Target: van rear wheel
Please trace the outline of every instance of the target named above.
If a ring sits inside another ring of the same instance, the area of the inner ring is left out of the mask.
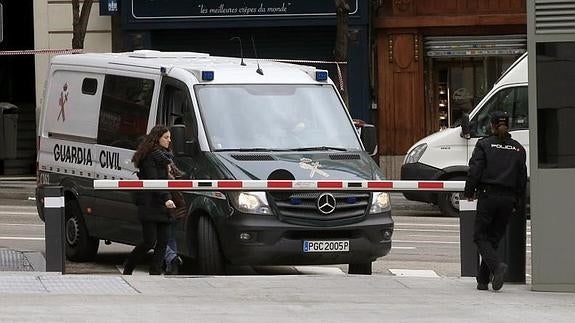
[[[84,221],[82,213],[77,201],[73,200],[66,200],[65,205],[65,230],[66,258],[72,261],[81,262],[90,261],[94,259],[97,253],[99,245],[99,240],[90,236]]]
[[[225,274],[225,264],[223,255],[215,228],[209,217],[205,216],[201,216],[198,221],[198,233],[197,237],[198,249],[198,268],[201,274],[212,275],[221,275]]]

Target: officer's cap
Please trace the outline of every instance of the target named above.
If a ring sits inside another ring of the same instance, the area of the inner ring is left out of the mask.
[[[490,118],[491,124],[496,125],[503,125],[508,126],[509,122],[509,117],[507,113],[503,111],[495,111],[491,113]]]

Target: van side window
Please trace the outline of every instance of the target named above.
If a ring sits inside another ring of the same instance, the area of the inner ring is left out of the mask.
[[[197,137],[197,127],[195,115],[193,109],[193,105],[189,96],[189,92],[187,87],[184,83],[171,79],[163,86],[162,95],[160,100],[161,104],[158,114],[157,123],[169,126],[178,124],[182,124],[186,125],[186,138],[191,139]]]
[[[94,95],[97,91],[97,80],[93,78],[84,78],[83,82],[82,83],[82,93],[85,94],[90,95]]]
[[[154,80],[114,75],[106,75],[104,82],[98,129],[98,144],[107,145],[121,148],[136,149],[139,138],[145,135],[153,92],[154,86]]]
[[[528,91],[527,86],[520,86],[518,87],[512,87],[503,89],[493,95],[478,114],[475,117],[477,127],[475,130],[475,136],[479,137],[490,136],[490,114],[494,111],[506,111],[510,117],[510,131],[524,129],[528,129]]]

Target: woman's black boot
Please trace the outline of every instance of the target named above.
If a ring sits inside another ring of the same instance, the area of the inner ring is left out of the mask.
[[[132,275],[133,271],[136,268],[135,263],[134,263],[128,259],[124,262],[123,267],[123,275]]]

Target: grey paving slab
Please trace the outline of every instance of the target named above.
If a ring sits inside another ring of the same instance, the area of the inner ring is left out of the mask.
[[[0,276],[0,294],[17,294],[40,293],[46,293],[47,291],[42,284],[39,279],[35,276],[20,276],[12,275],[8,276],[2,275],[4,276]]]
[[[67,276],[37,273],[0,275],[0,284],[7,281],[5,277],[30,279],[37,278],[48,291],[25,294],[0,292],[0,321],[61,322],[162,322],[175,320],[189,322],[422,322],[507,322],[511,321],[532,322],[572,322],[575,315],[575,294],[532,292],[529,285],[505,285],[501,292],[477,291],[473,279],[447,278],[396,277],[379,275],[369,276],[336,275],[332,276],[308,275],[208,277],[204,276],[175,277],[161,276]],[[62,286],[69,285],[74,282],[74,286],[59,289],[59,293],[49,292]],[[134,290],[126,289],[124,283]],[[99,285],[97,290],[93,289],[95,284]]]
[[[137,294],[138,292],[121,277],[106,276],[72,275],[65,276],[40,276],[39,279],[49,293],[58,294],[93,294],[110,295]]]
[[[36,275],[20,275],[13,273],[9,275],[0,275],[0,294],[20,294],[39,293],[75,295],[80,294],[122,295],[137,294],[139,292],[135,289],[121,277],[107,276],[95,276],[73,275],[68,276],[47,274],[45,275],[36,273]]]
[[[0,248],[0,271],[33,271],[34,269],[23,252],[6,248]]]

